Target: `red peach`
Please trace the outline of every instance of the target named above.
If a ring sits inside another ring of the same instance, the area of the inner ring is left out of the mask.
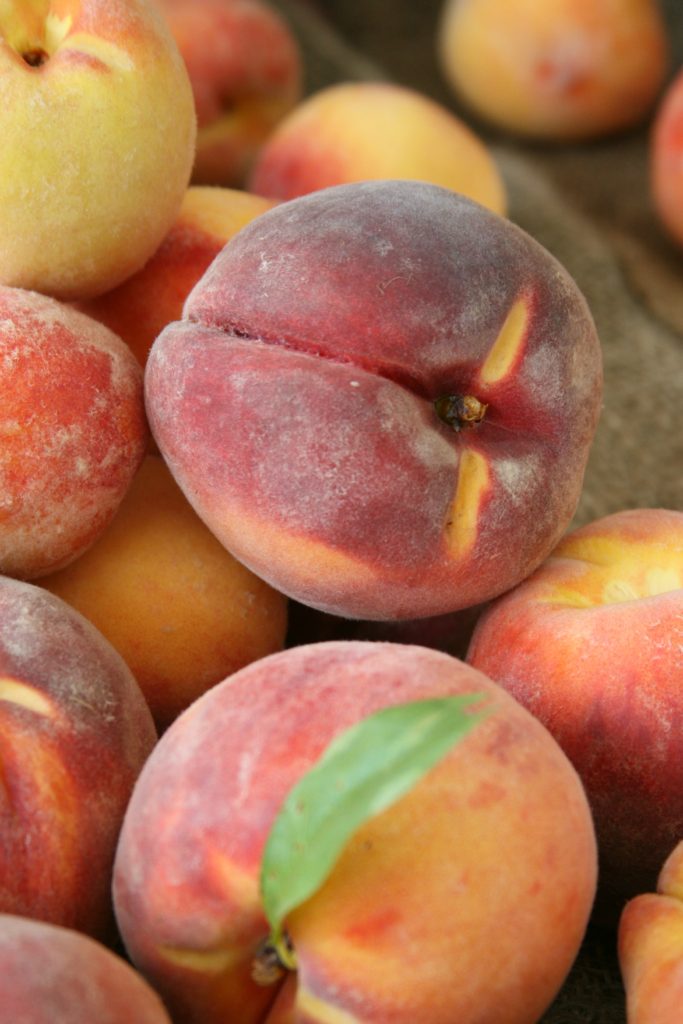
[[[124,495],[144,455],[148,437],[140,366],[123,342],[101,324],[54,299],[20,289],[0,288],[0,359],[3,368],[0,389],[0,573],[32,579],[68,563],[86,549],[108,524]]]
[[[109,940],[114,928],[110,892],[112,864],[122,818],[137,774],[157,739],[149,709],[126,664],[95,628],[64,602],[34,585],[0,576],[0,723],[2,778],[0,796],[0,910],[67,926]]]
[[[608,515],[568,534],[542,566],[517,588],[492,603],[476,626],[466,660],[501,684],[546,725],[570,758],[584,782],[595,817],[601,862],[598,906],[602,917],[614,917],[626,898],[652,888],[660,864],[683,832],[683,579],[683,513],[659,509],[635,509]]]
[[[389,82],[350,82],[328,87],[308,97],[280,122],[262,147],[249,178],[249,188],[254,192],[279,199],[290,199],[324,187],[368,179],[399,178],[425,180],[462,193],[501,214],[505,212],[507,203],[504,183],[491,154],[485,145],[465,123],[447,108],[414,90]]]
[[[601,403],[601,351],[589,311],[575,283],[546,250],[509,221],[448,190],[424,182],[394,180],[340,185],[289,201],[261,215],[228,243],[187,299],[183,321],[168,326],[156,340],[145,371],[147,408],[155,439],[174,476],[201,517],[232,553],[282,593],[322,610],[358,619],[407,619],[437,615],[484,602],[525,577],[552,549],[574,513]]]
[[[14,1024],[127,1024],[172,1024],[159,997],[131,966],[104,946],[79,932],[13,915],[0,914],[0,1003],[3,1021]]]
[[[259,660],[208,692],[170,726],[145,766],[128,808],[116,859],[114,890],[118,922],[130,956],[161,994],[176,1021],[186,1024],[324,1022],[415,1024],[527,1024],[538,1019],[564,980],[581,942],[594,893],[596,851],[591,819],[583,790],[567,759],[539,722],[485,677],[444,653],[405,645],[343,641],[300,647]],[[268,831],[286,794],[340,732],[380,708],[418,699],[477,692],[490,714],[409,792],[354,833],[322,887],[285,921],[299,966],[277,990],[257,986],[249,971],[268,929],[257,889],[261,858]]]

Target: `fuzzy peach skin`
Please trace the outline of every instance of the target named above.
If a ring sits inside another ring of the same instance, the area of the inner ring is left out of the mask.
[[[256,154],[275,126],[301,98],[303,87],[303,63],[297,40],[285,19],[267,0],[155,0],[156,6],[163,12],[186,64],[192,86],[198,122],[196,153],[192,176],[193,183],[241,187]]]
[[[4,1021],[20,1024],[129,1024],[172,1024],[159,997],[131,966],[103,945],[76,931],[14,915],[0,914],[0,1002]]]
[[[147,414],[159,448],[189,500],[219,539],[244,563],[286,595],[333,614],[362,619],[407,619],[441,614],[479,603],[515,584],[548,555],[574,512],[600,407],[602,375],[599,343],[585,301],[571,278],[547,251],[512,223],[452,191],[423,182],[394,180],[341,185],[296,198],[263,214],[230,240],[187,299],[183,320],[165,328],[151,350],[145,377]],[[470,400],[464,417],[450,416],[458,395]],[[466,421],[477,406],[483,421]]]
[[[58,598],[31,584],[0,576],[0,762],[3,771],[0,792],[0,911],[45,920],[104,938],[111,938],[113,922],[110,893],[112,862],[122,817],[134,782],[157,737],[150,712],[138,686],[123,660],[91,624]]]
[[[583,790],[567,759],[543,727],[488,679],[447,654],[407,645],[345,641],[300,646],[258,661],[214,688],[177,719],[158,744],[139,779],[126,814],[115,864],[114,894],[118,923],[129,954],[162,996],[177,1024],[319,1022],[421,1024],[525,1024],[537,1020],[562,984],[581,942],[594,893],[596,856],[592,822]],[[379,708],[416,699],[477,692],[489,713],[409,794],[361,827],[347,845],[327,881],[285,922],[300,965],[281,988],[260,987],[251,978],[251,964],[267,929],[258,891],[260,860],[269,828],[287,792],[318,758],[335,735]]]
[[[190,506],[159,456],[147,456],[109,528],[86,553],[63,570],[40,579],[40,584],[86,616],[122,655],[143,691],[160,731],[209,687],[250,662],[283,648],[287,621],[287,600],[234,559],[210,532]]]
[[[3,113],[3,143],[0,149],[0,283],[49,293],[63,299],[81,298],[106,291],[140,268],[159,245],[178,212],[190,176],[197,128],[188,74],[168,28],[146,0],[7,0],[0,7],[0,109]]]
[[[437,53],[444,77],[468,109],[507,132],[556,141],[584,140],[631,128],[643,120],[652,107],[663,84],[670,56],[663,17],[657,0],[505,0],[444,0],[436,42]]]
[[[639,894],[627,903],[620,916],[618,935],[618,954],[627,1000],[627,1024],[679,1024],[683,1002],[683,841],[679,841],[666,859],[658,877],[656,892]]]
[[[683,246],[683,69],[681,69],[669,85],[656,111],[649,145],[650,185],[657,215],[671,236],[679,245]]]
[[[141,369],[125,343],[102,325],[57,300],[30,291],[0,286],[0,432],[0,573],[33,579],[68,563],[90,545],[109,523],[143,458],[148,440]]]
[[[143,268],[114,289],[100,296],[74,304],[77,308],[109,327],[127,343],[143,367],[156,337],[167,324],[181,318],[184,300],[226,242],[256,216],[275,205],[274,201],[234,189],[204,186],[192,186],[187,190],[175,222],[155,253]]]
[[[466,660],[499,682],[545,724],[572,760],[585,785],[595,817],[601,858],[600,913],[621,908],[624,899],[652,889],[661,863],[683,833],[683,737],[680,726],[683,715],[683,512],[660,509],[633,509],[606,516],[568,534],[534,575],[490,606],[477,623]]]
[[[299,104],[275,129],[260,151],[249,179],[249,188],[256,193],[280,199],[290,199],[321,188],[365,179],[404,178],[428,181],[460,192],[501,214],[505,213],[507,204],[504,182],[487,147],[465,123],[447,108],[414,90],[390,83],[348,82],[322,89]]]

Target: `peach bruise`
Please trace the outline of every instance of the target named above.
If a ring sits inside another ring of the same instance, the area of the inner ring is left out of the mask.
[[[152,346],[145,377],[148,418],[159,449],[194,507],[226,547],[255,572],[291,598],[335,614],[375,620],[426,617],[481,603],[527,576],[552,549],[574,514],[601,401],[601,349],[587,305],[572,278],[545,249],[512,223],[448,189],[422,182],[393,180],[346,184],[309,194],[264,212],[228,243],[187,298],[183,320],[167,326]]]

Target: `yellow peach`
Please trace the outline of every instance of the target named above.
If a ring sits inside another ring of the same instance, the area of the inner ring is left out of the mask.
[[[283,647],[286,627],[286,599],[253,574],[227,552],[196,515],[159,457],[147,456],[109,529],[83,556],[63,570],[40,580],[40,584],[86,616],[123,656],[146,697],[160,730],[205,690],[243,666]]]
[[[197,133],[190,79],[168,28],[146,0],[122,0],[109,4],[96,0],[34,0],[30,3],[8,0],[0,6],[0,108],[3,119],[3,137],[0,149],[0,283],[45,292],[63,299],[89,296],[109,289],[142,266],[160,243],[175,218],[189,180]]]

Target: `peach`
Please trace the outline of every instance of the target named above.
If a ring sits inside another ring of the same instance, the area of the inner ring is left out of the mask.
[[[506,211],[506,195],[503,180],[487,147],[463,121],[445,107],[415,90],[391,83],[375,82],[348,82],[329,87],[314,94],[298,105],[275,129],[260,151],[249,179],[249,188],[256,193],[280,199],[290,199],[321,188],[367,179],[400,178],[424,180],[462,193],[501,214]]]
[[[668,67],[669,51],[662,11],[655,0],[496,0],[445,0],[437,33],[438,54],[445,79],[467,107],[486,120],[511,133],[555,141],[585,140],[633,127],[645,118],[655,101]]]
[[[439,615],[488,600],[528,574],[551,550],[574,513],[601,402],[601,353],[592,319],[576,284],[546,250],[509,221],[449,190],[423,182],[395,180],[338,185],[286,202],[261,215],[230,240],[187,299],[183,320],[165,327],[151,350],[145,373],[147,411],[155,439],[176,480],[207,525],[237,558],[287,596],[333,614],[362,619],[408,619]]]
[[[650,178],[652,195],[658,217],[671,236],[679,245],[683,245],[683,67],[670,83],[657,109],[649,145]]]
[[[619,960],[627,998],[627,1024],[678,1024],[683,1004],[683,841],[679,841],[667,857],[660,871],[655,892],[639,894],[627,903],[620,915],[618,937]]]
[[[88,551],[69,566],[40,580],[40,584],[86,616],[122,655],[144,693],[160,731],[206,689],[253,660],[283,648],[287,615],[286,599],[234,559],[207,529],[187,502],[160,458],[148,455],[108,529]]]
[[[181,318],[184,300],[226,242],[252,219],[273,206],[274,201],[233,189],[192,185],[186,192],[177,219],[155,253],[143,268],[116,288],[100,296],[76,304],[77,308],[109,327],[127,343],[143,367],[154,339],[167,324]]]
[[[0,284],[40,291],[64,299],[81,298],[106,291],[140,268],[156,249],[175,218],[190,177],[196,133],[192,92],[187,72],[169,30],[147,0],[7,0],[0,6],[0,108],[3,112],[3,143],[0,149]]]
[[[585,793],[567,759],[540,723],[484,676],[444,653],[406,645],[342,641],[298,647],[260,660],[215,687],[181,715],[161,739],[140,776],[126,814],[115,864],[114,897],[118,922],[129,956],[162,996],[175,1020],[191,1024],[224,1022],[392,1022],[396,1024],[527,1024],[538,1019],[564,980],[581,942],[594,893],[597,852]],[[258,885],[262,851],[273,819],[289,790],[317,760],[334,736],[378,709],[415,700],[477,692],[489,715],[403,798],[359,827],[321,888],[285,920],[299,966],[277,989],[258,986],[249,972],[267,931]]]
[[[248,171],[258,150],[280,120],[301,98],[303,87],[303,64],[297,40],[284,17],[266,0],[156,0],[156,4],[164,14],[186,64],[193,91],[198,123],[196,153],[192,176],[193,183],[242,187]]]
[[[12,915],[0,914],[0,1000],[4,1021],[25,1024],[119,1024],[172,1024],[159,997],[131,966],[100,943],[73,930]]]
[[[605,918],[621,907],[624,899],[651,888],[665,856],[683,833],[683,741],[680,725],[683,715],[683,513],[661,509],[632,509],[609,515],[570,532],[536,573],[512,591],[492,603],[475,628],[467,660],[502,685],[546,725],[568,755],[583,780],[594,813],[601,860],[599,907]]]
[[[0,802],[0,911],[44,920],[108,939],[114,934],[110,890],[112,865],[121,822],[135,780],[156,739],[151,713],[127,665],[96,629],[63,601],[32,584],[0,576],[0,759],[2,766]]]
[[[107,525],[123,497],[143,457],[148,437],[140,366],[122,341],[99,323],[53,298],[20,289],[0,286],[0,360],[3,366],[0,394],[0,573],[32,579],[66,564],[89,546]]]

